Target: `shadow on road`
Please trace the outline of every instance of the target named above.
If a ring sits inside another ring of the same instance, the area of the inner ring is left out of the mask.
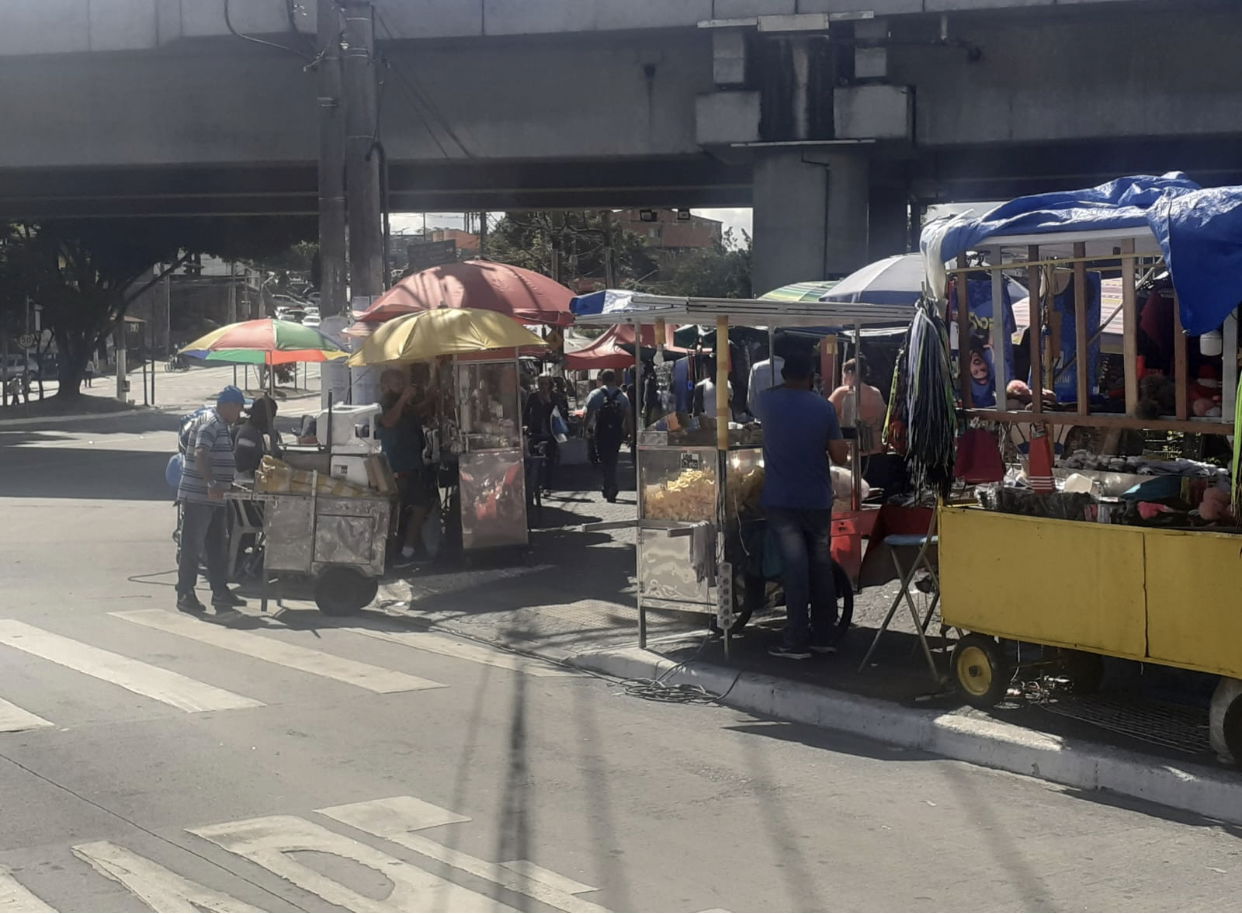
[[[172,501],[172,493],[165,481],[165,469],[171,453],[112,449],[31,448],[10,450],[0,455],[0,498],[98,499]]]

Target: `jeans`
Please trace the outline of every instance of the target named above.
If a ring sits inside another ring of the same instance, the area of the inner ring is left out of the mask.
[[[596,439],[596,446],[602,478],[602,493],[606,499],[612,500],[616,498],[619,490],[616,478],[620,447],[622,442]]]
[[[783,566],[783,582],[786,600],[787,620],[783,641],[786,648],[804,649],[809,645],[825,646],[831,643],[837,615],[837,601],[830,549],[831,509],[804,509],[766,508],[768,528],[775,537]]]
[[[227,512],[224,505],[185,501],[182,506],[182,521],[180,539],[180,554],[177,591],[179,595],[193,594],[196,586],[200,561],[205,551],[207,567],[207,575],[213,594],[227,593],[227,557],[228,537]]]

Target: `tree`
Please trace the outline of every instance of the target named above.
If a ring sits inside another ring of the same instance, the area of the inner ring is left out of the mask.
[[[79,396],[85,364],[123,318],[130,303],[143,291],[198,252],[235,260],[285,250],[297,240],[314,236],[314,220],[285,218],[201,219],[58,220],[12,227],[0,236],[0,300],[24,301],[28,298],[41,305],[45,327],[52,332],[59,354],[59,397]],[[156,265],[163,267],[153,275]]]
[[[487,252],[490,259],[529,269],[570,284],[577,278],[606,279],[609,273],[608,253],[611,249],[613,283],[622,288],[634,287],[655,274],[657,268],[646,238],[617,226],[600,210],[577,211],[536,211],[507,213],[489,235]]]
[[[733,229],[727,229],[720,242],[710,247],[686,251],[667,263],[658,280],[651,284],[651,291],[671,295],[722,298],[750,298],[752,294],[750,266],[751,256],[751,238],[741,231],[740,238],[734,235]]]

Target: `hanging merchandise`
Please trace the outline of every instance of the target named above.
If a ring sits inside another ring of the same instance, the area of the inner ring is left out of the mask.
[[[934,488],[943,498],[948,496],[954,476],[957,417],[947,329],[930,303],[923,301],[918,306],[911,327],[907,358],[907,393],[908,443],[907,460],[916,486]]]
[[[973,406],[988,409],[996,405],[994,336],[993,329],[997,319],[993,313],[992,286],[990,279],[980,280],[970,279],[968,283],[967,296],[971,334],[966,343],[971,354],[970,367]],[[1002,287],[1003,307],[1003,348],[1006,368],[1005,378],[1014,379],[1014,357],[1012,340],[1016,330],[1016,325],[1008,282]],[[958,290],[955,283],[950,292],[950,334],[957,328]],[[955,357],[961,341],[955,339],[950,351]]]
[[[1073,403],[1078,400],[1076,358],[1077,348],[1075,287],[1073,281],[1068,281],[1064,290],[1055,296],[1049,320],[1050,326],[1044,332],[1055,337],[1059,327],[1059,344],[1056,348],[1053,389],[1059,403]],[[1087,276],[1086,290],[1087,328],[1100,328],[1100,309],[1102,282],[1100,272],[1089,272]],[[1088,356],[1087,389],[1091,394],[1098,389],[1098,368],[1100,352],[1100,333],[1094,333],[1088,340]]]

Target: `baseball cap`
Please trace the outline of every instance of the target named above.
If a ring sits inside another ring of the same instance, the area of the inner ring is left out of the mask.
[[[222,389],[216,398],[217,405],[230,404],[245,405],[245,397],[242,391],[236,386],[230,385]]]

